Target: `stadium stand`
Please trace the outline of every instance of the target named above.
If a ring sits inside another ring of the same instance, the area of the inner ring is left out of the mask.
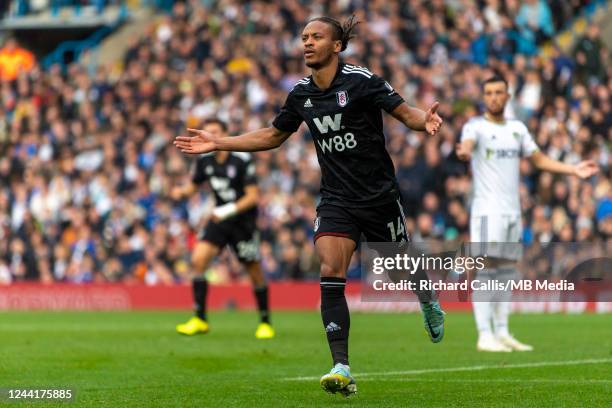
[[[610,169],[612,66],[609,52],[595,23],[598,13],[610,7],[607,2],[556,0],[419,1],[238,1],[178,1],[139,35],[129,39],[120,64],[101,61],[93,71],[78,62],[43,70],[37,65],[13,78],[2,73],[0,121],[0,284],[26,280],[46,282],[143,282],[149,284],[181,282],[187,270],[190,250],[210,208],[210,197],[205,192],[185,202],[173,202],[168,196],[170,186],[188,179],[192,160],[183,157],[170,143],[174,136],[214,115],[229,123],[232,134],[268,125],[294,83],[308,74],[303,64],[298,33],[309,17],[325,13],[340,17],[354,11],[361,22],[358,39],[347,48],[346,61],[364,66],[384,77],[412,104],[423,108],[438,99],[445,125],[434,139],[412,132],[391,120],[386,120],[386,134],[404,199],[413,239],[467,240],[470,182],[466,168],[452,153],[462,125],[478,111],[479,83],[496,69],[509,80],[513,99],[507,114],[525,121],[541,149],[553,157],[573,163],[590,156],[603,168],[599,176],[585,182],[535,172],[526,161],[522,166],[522,200],[526,242],[603,240],[612,238],[612,191]],[[320,176],[314,147],[305,126],[277,151],[256,153],[257,173],[263,193],[259,221],[263,266],[269,279],[306,279],[318,277],[318,267],[311,241]],[[583,34],[562,48],[555,40],[577,14],[589,20]],[[211,281],[227,282],[238,272],[238,264],[226,254],[210,272]],[[356,260],[349,275],[360,276]],[[546,46],[550,56],[539,53]]]

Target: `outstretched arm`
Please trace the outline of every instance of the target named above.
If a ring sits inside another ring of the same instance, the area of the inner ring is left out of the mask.
[[[412,130],[421,131],[425,130],[430,135],[435,135],[439,129],[443,121],[437,113],[439,102],[435,102],[427,111],[423,111],[417,108],[411,107],[405,103],[401,103],[398,107],[391,111],[391,115]]]
[[[243,151],[247,152],[267,150],[280,146],[292,133],[280,130],[274,127],[269,127],[256,130],[239,136],[227,137],[215,137],[203,130],[193,129],[187,129],[191,136],[177,136],[174,141],[174,145],[184,153],[193,154],[199,154],[217,151]]]
[[[470,161],[472,154],[475,144],[475,139],[466,139],[456,144],[456,153],[458,158],[463,161]]]
[[[599,168],[595,162],[591,160],[582,161],[576,165],[567,164],[550,158],[540,151],[535,151],[530,157],[531,160],[534,166],[541,170],[550,172],[570,175],[574,175],[582,179],[588,178],[595,174],[599,171]]]

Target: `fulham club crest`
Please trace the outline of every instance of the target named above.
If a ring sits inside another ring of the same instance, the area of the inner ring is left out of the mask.
[[[227,169],[227,173],[229,178],[234,178],[236,175],[236,169],[233,165],[229,165]]]
[[[347,92],[343,90],[344,91],[338,91],[336,94],[337,98],[337,102],[340,107],[343,107],[347,105],[348,101],[348,96]]]

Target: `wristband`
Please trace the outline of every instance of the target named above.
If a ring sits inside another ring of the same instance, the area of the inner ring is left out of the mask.
[[[233,216],[237,213],[237,206],[235,202],[231,202],[217,207],[213,209],[213,215],[218,219],[221,221]]]

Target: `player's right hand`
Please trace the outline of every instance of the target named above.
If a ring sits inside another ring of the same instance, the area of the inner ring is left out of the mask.
[[[461,143],[457,143],[456,146],[456,154],[459,159],[465,161],[469,161],[471,158],[471,152]]]
[[[187,131],[193,136],[177,136],[174,141],[173,144],[184,153],[193,154],[201,154],[211,152],[216,150],[216,145],[214,137],[208,132],[201,130],[188,128]]]

